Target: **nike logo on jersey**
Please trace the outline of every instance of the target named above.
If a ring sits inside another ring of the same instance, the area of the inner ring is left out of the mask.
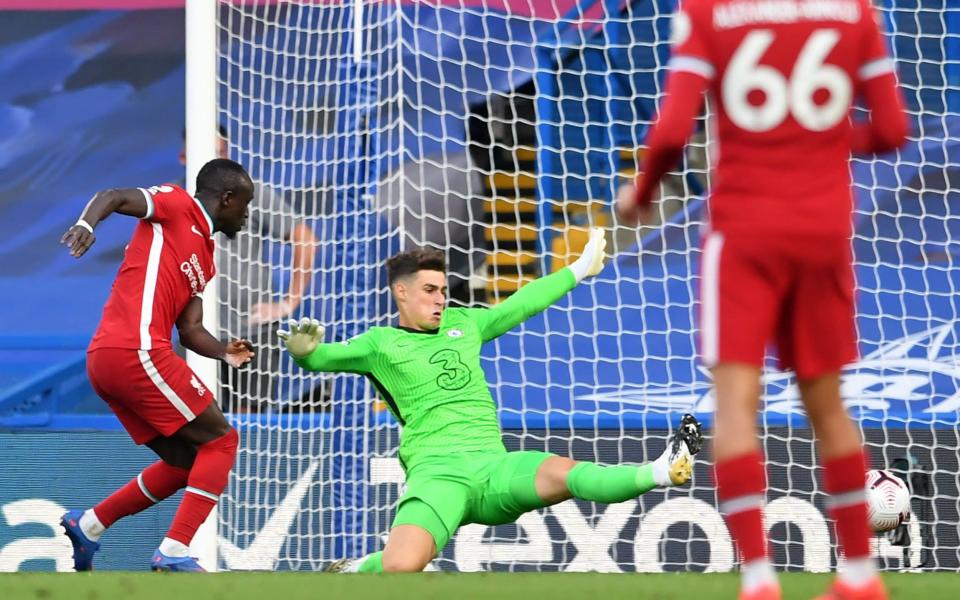
[[[195,225],[191,225],[191,231],[201,237],[205,237],[203,235]]]

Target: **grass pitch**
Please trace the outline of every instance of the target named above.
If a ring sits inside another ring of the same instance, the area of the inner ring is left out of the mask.
[[[125,572],[100,572],[79,574],[32,573],[0,574],[0,600],[46,600],[50,599],[95,600],[129,599],[134,600],[299,600],[367,600],[407,599],[420,600],[456,600],[493,599],[548,600],[572,598],[591,600],[631,599],[674,600],[736,599],[738,579],[737,574],[700,574],[694,573],[660,574],[485,573],[475,574],[436,573],[409,575],[364,575],[292,573],[226,573],[207,575],[158,574]],[[960,599],[960,575],[939,573],[889,574],[884,576],[894,600],[937,600]],[[831,579],[831,575],[792,573],[782,576],[785,600],[809,600],[825,590]]]

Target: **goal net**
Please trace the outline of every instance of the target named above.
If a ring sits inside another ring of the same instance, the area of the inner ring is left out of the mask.
[[[401,491],[402,472],[395,455],[399,429],[368,383],[358,376],[306,374],[282,355],[272,326],[249,318],[258,303],[283,301],[302,273],[292,265],[305,253],[314,258],[303,296],[292,316],[314,315],[327,325],[327,341],[342,341],[368,328],[396,321],[384,274],[385,259],[401,248],[430,245],[448,252],[451,303],[478,307],[501,301],[531,279],[561,268],[584,246],[589,225],[607,226],[613,258],[599,277],[579,287],[562,302],[485,347],[482,359],[510,449],[538,449],[612,465],[655,459],[682,412],[695,412],[709,429],[712,410],[709,375],[696,360],[695,320],[699,236],[710,169],[709,130],[700,125],[679,169],[664,182],[659,228],[619,228],[610,210],[617,186],[636,171],[637,149],[657,109],[668,53],[670,0],[448,0],[398,2],[221,2],[218,19],[218,107],[233,157],[244,163],[263,190],[254,203],[250,231],[225,247],[220,297],[222,330],[252,336],[260,350],[254,367],[225,379],[224,403],[243,436],[238,463],[220,508],[220,565],[230,569],[319,569],[335,558],[359,556],[381,548]],[[960,8],[954,0],[911,0],[880,6],[915,131],[907,148],[893,155],[851,163],[856,189],[855,238],[862,359],[844,372],[843,393],[870,447],[873,467],[897,469],[912,485],[914,520],[892,539],[876,538],[876,549],[888,568],[960,569],[957,414],[960,404],[957,244],[960,226]],[[515,526],[463,526],[435,564],[445,570],[725,571],[736,567],[736,554],[716,505],[707,449],[689,486],[611,506],[572,501],[522,517]],[[825,511],[812,433],[800,409],[795,379],[770,360],[759,421],[769,469],[768,518],[776,564],[783,569],[827,570],[837,564],[836,541]],[[313,230],[318,245],[298,254],[297,225]]]

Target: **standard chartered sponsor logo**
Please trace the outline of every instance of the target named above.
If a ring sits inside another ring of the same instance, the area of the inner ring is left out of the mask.
[[[180,269],[188,279],[193,294],[197,294],[203,291],[206,285],[206,278],[197,256],[194,252],[188,261],[181,262]]]
[[[190,263],[194,268],[199,279],[201,291],[206,285],[206,278],[197,256],[194,252],[190,258]]]
[[[193,293],[198,293],[198,283],[193,271],[189,262],[185,261],[180,265],[180,270],[185,274],[189,282]]]

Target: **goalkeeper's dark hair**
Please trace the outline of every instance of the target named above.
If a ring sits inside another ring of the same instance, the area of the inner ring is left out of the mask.
[[[204,192],[214,194],[218,196],[225,192],[230,191],[235,193],[244,188],[252,191],[253,185],[251,178],[242,165],[229,159],[222,159],[218,158],[207,162],[201,169],[197,176],[196,184],[197,196]]]
[[[389,285],[393,285],[397,280],[414,274],[422,270],[432,270],[446,273],[446,264],[444,252],[434,249],[424,248],[402,252],[390,258],[386,263]]]

